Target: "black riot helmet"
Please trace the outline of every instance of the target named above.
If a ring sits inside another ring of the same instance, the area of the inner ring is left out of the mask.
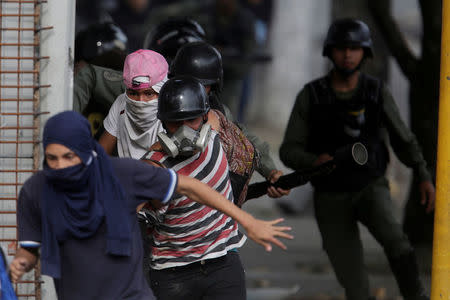
[[[187,43],[198,41],[203,41],[207,38],[204,29],[195,21],[191,19],[183,17],[177,17],[175,18],[171,18],[161,23],[151,30],[147,35],[144,42],[143,48],[155,51],[161,54],[170,62],[175,56],[180,47]]]
[[[161,88],[158,99],[158,110],[157,117],[162,121],[179,121],[197,118],[206,114],[210,108],[206,91],[204,87],[198,80],[191,76],[176,76],[176,77],[169,79]]]
[[[128,39],[124,32],[116,25],[112,23],[102,23],[100,24],[94,24],[77,34],[75,41],[75,62],[83,60],[90,62],[94,59],[103,55],[109,52],[115,51],[123,53],[126,57]]]
[[[372,44],[371,34],[369,28],[363,21],[349,18],[339,19],[334,21],[329,28],[326,39],[324,43],[322,56],[330,57],[331,53],[331,48],[335,46],[345,46],[349,45],[362,47],[364,50],[364,57],[373,57]]]
[[[206,42],[194,42],[186,44],[179,49],[170,67],[170,76],[189,75],[194,77],[200,81],[204,85],[216,86],[221,90],[223,79],[223,74],[222,59],[218,50]]]

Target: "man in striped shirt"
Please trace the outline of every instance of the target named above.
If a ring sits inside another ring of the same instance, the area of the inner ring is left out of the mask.
[[[233,219],[214,209],[197,203],[184,196],[180,196],[161,208],[154,208],[150,213],[153,225],[151,236],[151,267],[150,276],[151,286],[158,299],[246,299],[245,275],[237,250],[244,244],[246,237],[238,231],[237,223]],[[163,123],[167,133],[158,136],[164,152],[153,151],[146,154],[145,159],[158,162],[167,168],[171,168],[179,174],[193,177],[205,183],[231,201],[233,197],[230,180],[228,176],[228,163],[217,133],[211,130],[206,122],[209,109],[206,92],[202,84],[192,77],[178,76],[165,83],[160,92],[158,107],[158,117]]]

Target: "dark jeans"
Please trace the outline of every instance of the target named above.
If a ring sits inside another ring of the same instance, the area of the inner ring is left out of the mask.
[[[244,270],[237,252],[231,251],[226,255],[218,258],[205,260],[200,262],[196,262],[185,266],[171,268],[160,270],[150,270],[151,287],[158,300],[174,300],[178,299],[183,300],[246,300],[245,277]]]

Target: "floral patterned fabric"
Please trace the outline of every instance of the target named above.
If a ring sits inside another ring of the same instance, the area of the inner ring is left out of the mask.
[[[229,164],[230,174],[235,202],[240,207],[245,201],[249,182],[252,174],[259,163],[259,155],[251,142],[250,142],[237,125],[230,121],[218,110],[212,110],[220,122],[219,134],[223,148],[225,152]]]

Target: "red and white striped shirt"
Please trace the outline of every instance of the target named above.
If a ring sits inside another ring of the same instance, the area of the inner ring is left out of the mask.
[[[171,200],[168,205],[156,211],[151,212],[154,217],[154,229],[150,237],[151,243],[151,268],[156,269],[161,269],[189,264],[197,261],[219,257],[225,255],[229,250],[240,247],[244,244],[246,237],[238,231],[238,225],[233,219],[222,213],[207,206],[197,203],[186,197],[182,196]],[[233,202],[233,195],[230,180],[228,174],[228,163],[220,142],[219,135],[213,131],[207,146],[203,153],[198,153],[191,157],[170,157],[163,152],[150,152],[143,158],[158,161],[182,175],[193,177],[205,183]]]

